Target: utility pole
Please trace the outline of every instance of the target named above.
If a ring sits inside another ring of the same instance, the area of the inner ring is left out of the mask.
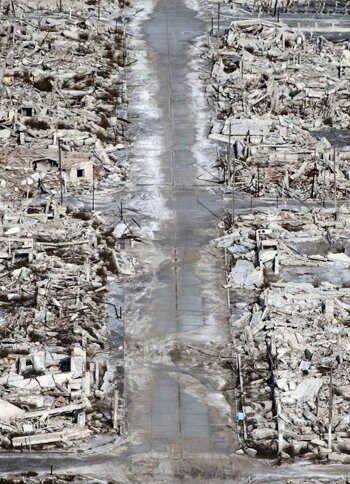
[[[63,203],[63,189],[62,170],[62,161],[61,144],[61,140],[62,139],[58,138],[58,142],[59,158],[59,170],[60,188],[60,198],[61,206]]]

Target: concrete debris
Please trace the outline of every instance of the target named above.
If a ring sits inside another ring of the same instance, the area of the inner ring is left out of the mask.
[[[237,216],[231,239],[232,247],[245,243],[251,249],[254,245],[253,256],[237,252],[228,250],[226,243],[229,239],[227,235],[217,240],[217,245],[225,245],[233,268],[228,274],[228,284],[233,298],[236,302],[231,322],[236,351],[239,355],[238,370],[241,375],[240,400],[245,417],[243,421],[248,445],[261,453],[274,452],[297,455],[309,452],[314,456],[320,454],[320,448],[331,446],[332,454],[323,452],[322,457],[332,458],[338,451],[347,452],[347,447],[340,444],[347,436],[350,389],[347,373],[348,331],[347,323],[350,313],[349,267],[346,261],[350,250],[347,235],[350,231],[350,210],[343,205],[338,212],[338,221],[334,221],[333,210],[317,208],[305,213],[283,210]],[[232,274],[237,274],[236,267],[248,267],[245,262],[249,262],[249,272],[259,269],[263,275],[262,285],[253,287],[242,284],[233,284]],[[263,254],[273,246],[273,256],[265,258]],[[275,260],[278,256],[280,273],[275,273]],[[316,239],[319,258],[314,257]],[[255,301],[250,304],[240,305],[240,301]],[[330,252],[335,246],[339,252]],[[339,272],[339,261],[342,268]]]
[[[95,210],[95,194],[126,186],[128,173],[126,127],[128,123],[127,92],[124,71],[129,62],[126,45],[126,22],[97,21],[90,15],[101,14],[96,3],[65,1],[65,10],[54,15],[35,14],[34,2],[3,2],[0,9],[3,16],[0,28],[1,86],[0,113],[0,361],[0,448],[45,448],[77,445],[92,435],[120,431],[123,397],[120,387],[123,377],[123,351],[119,341],[115,349],[110,333],[123,314],[108,295],[109,286],[120,276],[134,274],[134,261],[126,254],[125,239],[134,237],[122,213],[119,221]],[[103,15],[122,13],[126,2],[120,1],[103,7]],[[56,2],[45,0],[39,6],[46,11],[57,10]],[[11,4],[17,15],[9,16]]]
[[[40,193],[59,194],[64,197],[100,187],[110,188],[123,185],[127,182],[128,166],[124,150],[118,149],[126,144],[127,108],[127,90],[123,72],[128,62],[125,43],[126,35],[125,25],[113,26],[104,22],[98,23],[78,17],[63,15],[52,21],[31,17],[29,22],[19,19],[14,25],[12,20],[3,20],[0,31],[0,56],[3,60],[0,72],[3,82],[0,106],[0,177],[3,184],[2,199],[9,199],[34,196]]]
[[[278,456],[282,459],[301,457],[349,462],[348,427],[350,388],[348,374],[350,288],[350,210],[346,202],[349,188],[349,171],[350,147],[340,140],[350,125],[350,113],[347,107],[349,70],[344,68],[348,54],[348,39],[335,42],[320,36],[310,36],[283,23],[260,19],[236,20],[218,40],[209,42],[206,52],[212,61],[212,82],[208,89],[209,98],[216,115],[209,137],[219,143],[217,164],[221,170],[220,181],[226,184],[228,214],[220,225],[224,230],[223,236],[215,241],[226,252],[228,300],[232,303],[230,320],[237,374],[237,429],[241,437],[242,449],[254,449],[258,456]]]
[[[1,444],[6,447],[13,433],[12,446],[57,444],[64,445],[74,439],[80,440],[94,433],[110,432],[113,424],[112,419],[115,383],[121,379],[115,360],[111,361],[107,352],[109,346],[105,324],[107,317],[104,290],[112,279],[132,267],[132,263],[119,247],[117,239],[112,236],[113,229],[98,221],[99,216],[87,211],[69,210],[50,199],[33,211],[32,199],[10,204],[1,204],[1,233],[10,235],[0,237],[0,255],[2,270],[0,293],[1,316],[0,323],[1,340],[0,345],[0,423],[6,423],[1,429]],[[19,228],[15,236],[11,235],[13,226]],[[83,428],[81,415],[85,415]]]
[[[315,199],[323,201],[334,195],[338,197],[347,196],[349,176],[348,163],[350,156],[350,146],[334,146],[327,139],[346,137],[350,121],[348,79],[350,69],[345,69],[348,50],[348,40],[335,42],[316,35],[307,40],[303,33],[284,24],[255,19],[234,21],[222,40],[220,48],[215,43],[208,54],[213,62],[212,83],[208,88],[208,94],[217,115],[209,137],[224,144],[230,144],[231,158],[229,163],[227,156],[220,156],[218,161],[223,179],[234,180],[235,189],[253,196],[290,197],[300,200]]]
[[[82,484],[108,484],[108,480],[101,478],[95,478],[84,475],[69,473],[57,472],[54,466],[52,464],[50,473],[43,472],[38,473],[34,471],[30,471],[23,473],[7,473],[2,479],[4,484],[65,484],[69,483]]]

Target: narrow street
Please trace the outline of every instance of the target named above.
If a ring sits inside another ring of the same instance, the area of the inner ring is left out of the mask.
[[[213,249],[208,247],[210,240],[216,236],[218,219],[213,215],[222,213],[221,193],[217,186],[197,179],[201,172],[199,154],[195,146],[199,140],[209,169],[214,156],[205,138],[207,125],[201,134],[195,122],[203,117],[190,79],[199,84],[199,75],[193,72],[189,54],[190,42],[203,33],[203,23],[180,1],[159,0],[151,17],[142,27],[148,47],[145,66],[140,63],[140,85],[135,88],[130,112],[141,112],[140,134],[133,149],[133,166],[139,169],[136,189],[144,194],[137,211],[145,214],[147,227],[152,228],[152,242],[138,247],[135,255],[146,269],[138,284],[141,294],[128,304],[126,387],[127,394],[128,432],[139,444],[135,448],[137,463],[149,454],[177,459],[205,456],[215,467],[222,457],[232,453],[235,435],[230,427],[230,409],[218,387],[229,373],[218,366],[214,373],[203,363],[203,354],[184,356],[188,346],[213,350],[225,348],[229,341],[225,293],[222,287],[224,280],[224,267],[219,253],[210,254]],[[150,103],[144,101],[148,92]],[[129,381],[133,384],[128,392]]]

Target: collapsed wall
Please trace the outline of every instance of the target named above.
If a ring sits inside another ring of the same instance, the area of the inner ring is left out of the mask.
[[[231,305],[231,331],[237,375],[236,421],[242,449],[249,455],[276,456],[286,459],[299,457],[350,462],[348,351],[350,296],[349,284],[350,250],[347,239],[350,217],[346,202],[349,185],[349,148],[345,142],[338,142],[340,133],[346,141],[349,123],[347,59],[349,55],[349,40],[334,42],[321,35],[307,35],[300,29],[262,19],[234,21],[223,36],[209,42],[208,57],[211,61],[212,73],[208,93],[215,115],[210,138],[219,142],[218,165],[229,196],[230,212],[222,225],[226,234],[215,242],[225,250],[227,265],[227,288]]]
[[[33,15],[37,10],[37,2],[2,4],[2,20],[0,30],[1,83],[0,90],[0,285],[0,444],[1,448],[32,449],[78,445],[95,434],[118,434],[122,425],[123,399],[123,341],[117,335],[122,317],[121,302],[109,297],[109,289],[121,275],[131,276],[134,272],[134,263],[127,255],[123,239],[130,235],[130,229],[124,220],[122,209],[119,222],[115,215],[97,211],[95,204],[103,189],[105,194],[123,190],[128,178],[127,147],[127,88],[123,73],[128,64],[124,2],[103,4],[100,22],[96,16],[97,2],[85,2],[63,2],[62,12],[57,11],[57,3],[49,1],[40,3],[40,15]]]

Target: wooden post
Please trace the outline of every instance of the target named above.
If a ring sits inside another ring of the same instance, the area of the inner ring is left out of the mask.
[[[278,0],[275,0],[273,15],[275,18],[277,14],[277,10]]]
[[[217,38],[219,37],[220,25],[220,13],[221,5],[222,4],[218,3],[217,20]]]
[[[231,123],[229,123],[229,138],[228,142],[227,157],[227,162],[228,168],[230,163],[231,147]]]
[[[113,429],[118,430],[118,407],[119,395],[118,390],[115,390],[114,395],[114,400],[113,419]]]
[[[242,355],[238,354],[237,359],[237,363],[239,376],[240,388],[241,397],[241,401],[243,401],[244,389],[243,378],[242,373],[242,369],[241,356]],[[246,440],[247,436],[245,417],[243,420],[243,437],[244,441]]]
[[[101,0],[98,0],[98,21],[100,21],[101,9],[101,4],[100,6]]]
[[[240,61],[240,74],[242,80],[244,76],[244,63],[243,56]],[[244,108],[244,102],[243,104],[243,110]],[[242,94],[242,98],[243,100],[243,96]]]
[[[232,199],[232,224],[234,227],[235,208],[235,168],[236,170],[235,158],[232,158]]]
[[[334,211],[336,211],[337,207],[337,187],[336,170],[336,149],[334,146]]]
[[[59,160],[59,169],[60,187],[60,196],[61,206],[63,203],[63,189],[62,170],[62,161],[61,144],[61,140],[62,139],[58,138]]]
[[[333,390],[332,386],[333,374],[333,367],[331,367],[330,373],[329,394],[329,406],[328,427],[328,448],[331,449],[332,443],[332,416],[333,396]]]
[[[95,176],[94,165],[93,163],[92,170],[93,179],[92,188],[92,211],[96,210],[95,209]]]
[[[59,3],[59,11],[62,12],[62,0],[60,0]]]

